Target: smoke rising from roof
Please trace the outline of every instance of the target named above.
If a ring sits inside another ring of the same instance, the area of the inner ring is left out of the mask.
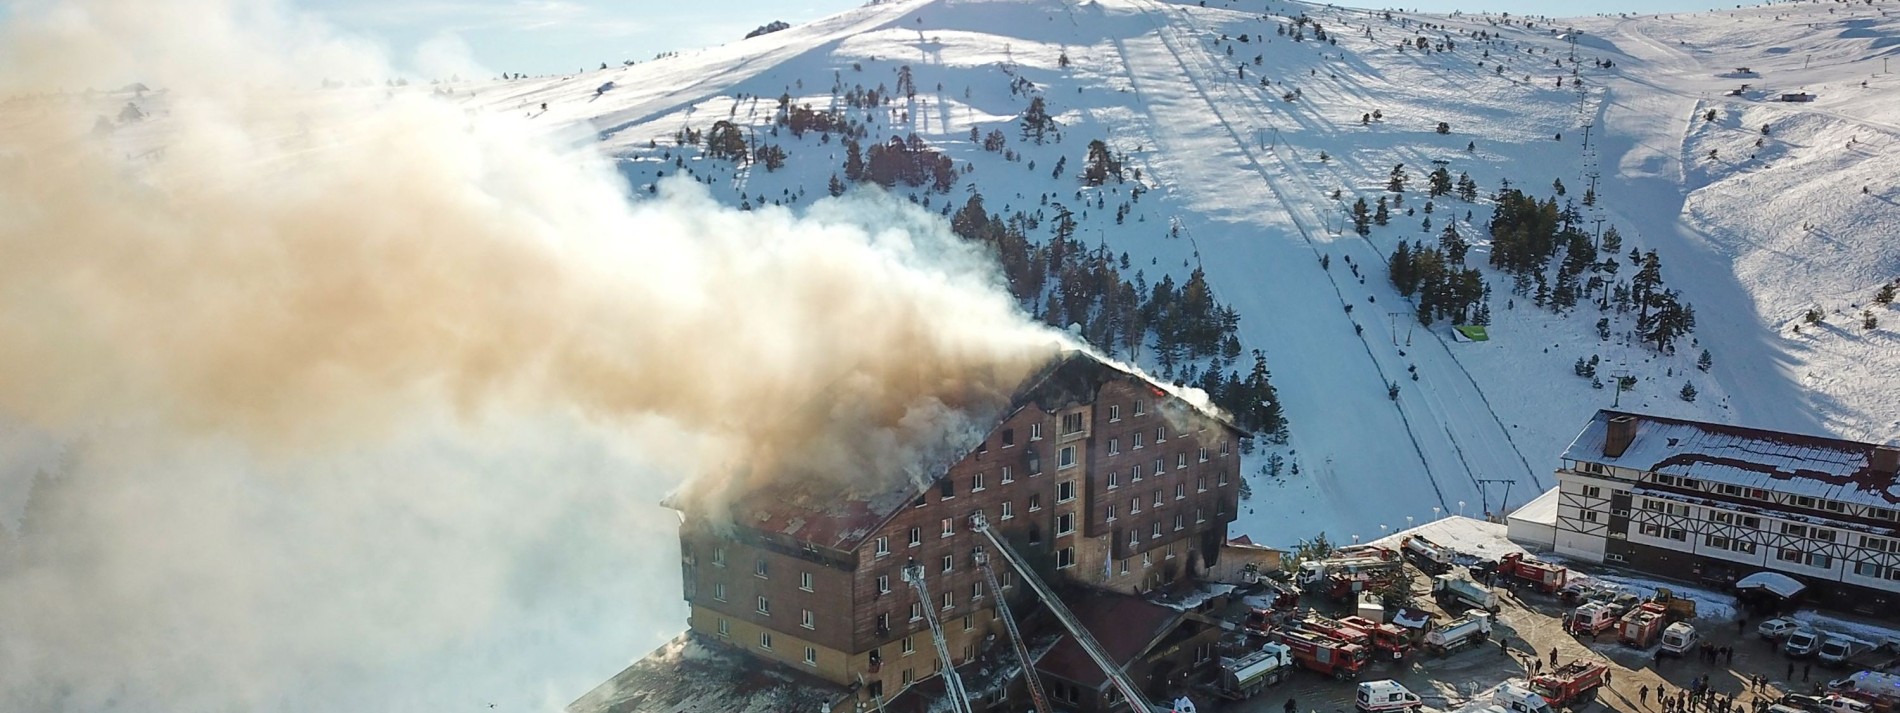
[[[558,707],[681,626],[670,516],[650,504],[690,475],[729,490],[774,477],[843,478],[876,487],[931,450],[940,436],[988,420],[1015,384],[1053,355],[1059,337],[1030,323],[997,285],[993,265],[930,215],[878,195],[820,202],[804,212],[727,210],[690,182],[664,185],[658,198],[629,202],[627,186],[581,136],[565,144],[514,118],[470,114],[422,89],[313,89],[321,79],[390,76],[375,52],[265,3],[201,0],[155,3],[108,0],[16,5],[0,36],[0,94],[26,98],[0,110],[0,432],[41,446],[0,454],[0,480],[38,477],[13,542],[0,550],[0,710],[457,710],[496,702]],[[162,91],[134,99],[151,118],[101,127],[131,96],[82,97],[59,90],[136,82]],[[58,454],[26,463],[18,453]]]

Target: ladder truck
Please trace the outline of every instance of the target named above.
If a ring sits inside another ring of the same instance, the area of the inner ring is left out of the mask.
[[[954,713],[973,713],[969,701],[969,697],[951,658],[941,624],[938,618],[925,581],[924,571],[921,564],[913,563],[903,567],[901,577],[915,589],[922,603],[921,608],[931,630],[945,684],[946,694],[952,703]]]
[[[1003,561],[1020,574],[1023,582],[1030,587],[1073,638],[1086,655],[1101,669],[1119,694],[1129,703],[1132,710],[1147,713],[1166,713],[1170,708],[1158,708],[1148,701],[1131,678],[1106,653],[1104,648],[1040,578],[1020,555],[988,525],[986,518],[980,512],[972,515],[971,522],[973,529],[987,538]],[[959,698],[959,711],[968,711],[968,699],[960,689],[954,695]],[[937,634],[939,649],[945,648],[939,629],[932,629]]]
[[[1003,620],[1015,651],[1021,662],[1026,685],[1033,703],[1036,713],[1050,713],[1051,709],[1035,672],[1032,657],[1008,606],[1006,598],[1000,586],[987,551],[980,549],[975,553],[975,559],[985,576],[987,585],[994,599],[997,612]]]

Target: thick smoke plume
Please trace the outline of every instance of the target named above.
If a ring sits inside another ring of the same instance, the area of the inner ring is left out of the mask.
[[[420,90],[316,89],[321,80],[390,77],[377,53],[264,3],[206,0],[16,3],[0,32],[0,244],[0,445],[0,579],[0,710],[451,710],[560,705],[681,626],[670,516],[651,503],[691,477],[727,493],[773,478],[831,478],[874,489],[939,449],[944,434],[981,427],[1018,381],[1049,358],[1058,338],[1030,324],[996,286],[993,267],[928,215],[874,195],[817,204],[804,213],[728,210],[686,182],[640,202],[585,140],[562,144],[512,118],[469,114]],[[137,83],[145,95],[79,93]],[[128,99],[149,117],[121,121]]]

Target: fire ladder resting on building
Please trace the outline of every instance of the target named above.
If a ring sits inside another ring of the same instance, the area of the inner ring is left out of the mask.
[[[996,611],[1004,621],[1010,639],[1022,664],[1026,685],[1037,713],[1050,713],[1050,709],[1043,690],[1034,671],[1034,664],[1029,650],[1011,613],[987,552],[979,550],[974,557],[984,573],[989,589],[995,600]]]
[[[1104,673],[1135,712],[1149,713],[1156,710],[1140,692],[1133,680],[1110,659],[1101,645],[1015,551],[988,526],[986,519],[978,512],[971,518],[974,529],[987,537],[1008,564],[1021,574],[1022,581],[1030,586],[1091,659]]]
[[[952,704],[954,713],[972,713],[967,693],[951,659],[941,624],[936,614],[934,602],[931,598],[925,582],[924,571],[921,564],[909,564],[902,571],[902,578],[917,591],[923,613],[930,627],[945,683],[946,693]]]

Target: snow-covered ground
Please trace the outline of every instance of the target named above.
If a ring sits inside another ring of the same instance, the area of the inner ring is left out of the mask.
[[[965,171],[949,194],[898,188],[933,211],[951,212],[977,191],[991,213],[1076,211],[1076,239],[1121,254],[1149,285],[1202,268],[1220,300],[1238,309],[1244,347],[1265,351],[1291,428],[1288,443],[1258,449],[1243,468],[1253,490],[1232,533],[1283,546],[1324,531],[1334,542],[1370,541],[1422,522],[1433,540],[1495,529],[1499,536],[1469,546],[1487,558],[1504,552],[1503,527],[1456,516],[1510,511],[1549,488],[1556,458],[1596,408],[1610,407],[1879,441],[1900,437],[1894,312],[1870,303],[1880,284],[1900,275],[1900,78],[1885,67],[1900,48],[1900,2],[1803,3],[1669,16],[1597,17],[1551,22],[1483,15],[1390,14],[1291,2],[1116,0],[895,0],[740,42],[585,74],[338,91],[438,93],[472,113],[506,114],[615,155],[637,201],[656,180],[699,180],[727,204],[800,210],[822,198],[845,157],[837,137],[773,127],[780,96],[865,123],[865,146],[915,134]],[[1542,199],[1560,179],[1576,199],[1595,175],[1599,207],[1580,209],[1587,225],[1617,228],[1628,250],[1658,251],[1666,284],[1697,309],[1697,331],[1668,356],[1631,339],[1635,319],[1582,304],[1565,316],[1537,306],[1488,266],[1492,322],[1488,342],[1454,342],[1446,326],[1416,327],[1413,305],[1388,284],[1384,263],[1401,240],[1431,243],[1448,220],[1473,244],[1470,264],[1486,264],[1492,195],[1505,180]],[[781,170],[707,158],[675,137],[725,120],[789,154]],[[1395,163],[1411,177],[1390,224],[1356,236],[1343,207],[1382,196]],[[1077,181],[1091,139],[1127,156],[1132,180],[1092,188]],[[1041,145],[1025,140],[1016,123],[1033,95],[1045,99],[1061,135]],[[1425,176],[1437,164],[1478,182],[1478,200],[1425,196]],[[859,88],[895,92],[900,67],[910,69],[917,92],[868,109],[845,107],[840,96]],[[1573,362],[1597,356],[1601,377],[1634,376],[1637,387],[1622,394],[1571,374]],[[114,135],[143,161],[159,120]],[[999,129],[1014,160],[971,139]],[[649,572],[656,588],[678,591],[671,564]],[[1817,95],[1807,104],[1773,101],[1795,90]],[[166,108],[159,94],[141,100],[162,121]],[[1287,459],[1284,473],[1264,473],[1271,455]],[[1701,393],[1693,403],[1677,397],[1686,382]],[[1861,310],[1871,308],[1879,328],[1863,329]],[[1817,326],[1801,319],[1813,307],[1828,317]],[[1714,361],[1706,373],[1695,362],[1705,347]],[[1607,315],[1611,338],[1599,339],[1596,322]],[[1029,237],[1046,240],[1049,220]]]
[[[1885,240],[1900,223],[1892,177],[1896,77],[1878,69],[1897,24],[1894,5],[1799,5],[1659,17],[1605,17],[1527,26],[1489,15],[1390,15],[1290,3],[1210,3],[912,0],[871,6],[763,37],[598,73],[457,86],[457,99],[478,110],[521,112],[555,131],[586,125],[638,186],[679,173],[706,182],[730,203],[809,205],[844,161],[838,142],[772,129],[779,95],[867,122],[867,144],[914,133],[970,170],[950,195],[899,189],[946,212],[977,190],[991,212],[1079,207],[1077,237],[1128,254],[1149,283],[1204,268],[1219,297],[1239,310],[1243,343],[1266,352],[1292,428],[1280,477],[1264,476],[1265,450],[1247,463],[1254,491],[1236,531],[1281,544],[1324,531],[1341,542],[1449,514],[1508,510],[1548,488],[1554,458],[1594,409],[1608,406],[1875,440],[1900,436],[1890,389],[1877,388],[1893,361],[1891,326],[1862,331],[1859,316],[1881,282],[1900,273],[1900,253]],[[1534,306],[1493,271],[1491,341],[1455,343],[1444,326],[1418,328],[1381,264],[1400,240],[1435,241],[1437,230],[1423,230],[1424,178],[1436,162],[1479,183],[1479,201],[1436,198],[1435,223],[1451,220],[1475,243],[1470,263],[1485,262],[1490,195],[1505,180],[1542,198],[1562,179],[1574,200],[1597,172],[1600,209],[1582,208],[1587,224],[1617,228],[1629,248],[1660,251],[1666,284],[1698,309],[1698,330],[1670,356],[1632,342],[1633,316],[1611,314],[1611,339],[1597,338],[1598,309],[1586,303],[1564,317]],[[789,152],[778,172],[703,158],[674,137],[724,119]],[[1083,144],[1098,137],[1126,155],[1150,190],[1119,223],[1110,215],[1136,182],[1091,189],[1077,182]],[[1356,197],[1377,198],[1398,163],[1410,174],[1403,207],[1366,239],[1353,234],[1340,209]],[[895,88],[900,66],[912,71],[918,94],[869,109],[845,108],[833,90]],[[1032,94],[1045,98],[1062,138],[1039,146],[1023,140],[1015,122]],[[1627,374],[1639,383],[1623,395],[1571,374],[1575,360],[1596,355],[1602,379]],[[1015,162],[969,141],[972,130],[1007,134]],[[1329,31],[1329,42],[1280,35],[1302,15]],[[1843,313],[1796,335],[1789,329],[1809,305]],[[1820,94],[1813,104],[1766,101],[1797,88]],[[1449,50],[1399,49],[1422,37]],[[1715,365],[1705,374],[1694,363],[1705,346]],[[1754,88],[1739,98],[1720,95],[1746,81]],[[1700,392],[1693,404],[1678,397],[1685,382]],[[1049,169],[1064,156],[1071,168],[1059,179]],[[1732,78],[1740,65],[1760,76]]]

